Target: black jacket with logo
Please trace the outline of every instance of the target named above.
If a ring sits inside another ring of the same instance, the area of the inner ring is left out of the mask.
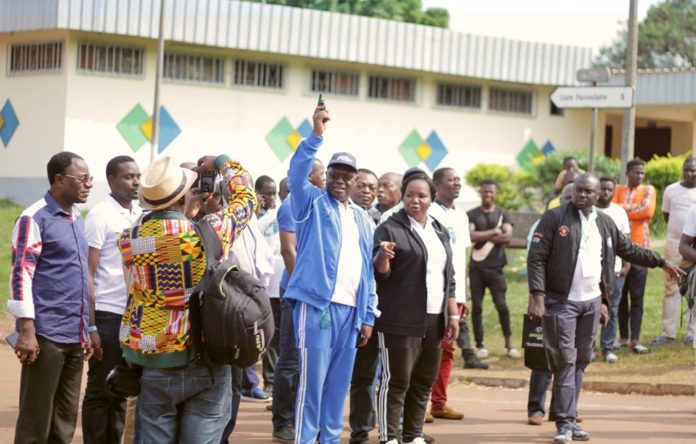
[[[426,332],[427,304],[426,274],[427,262],[427,250],[418,233],[413,231],[410,221],[403,208],[377,227],[374,237],[374,255],[378,253],[382,241],[396,242],[395,258],[391,262],[389,272],[384,274],[375,271],[379,303],[378,307],[381,313],[375,324],[376,330],[384,333],[403,336],[424,337]],[[446,322],[448,298],[454,298],[455,291],[454,270],[452,263],[452,252],[448,232],[437,220],[431,219],[432,225],[446,252],[445,282],[443,308],[442,313]]]
[[[548,211],[544,214],[533,234],[527,258],[529,291],[544,293],[546,297],[563,302],[567,300],[570,290],[580,247],[581,225],[579,211],[572,202]],[[644,249],[635,244],[617,228],[612,219],[599,210],[596,221],[602,240],[602,268],[600,285],[603,291],[602,297],[605,301],[613,297],[615,276],[614,267],[616,256],[635,264],[652,268],[664,265],[664,259],[658,254],[650,250]]]

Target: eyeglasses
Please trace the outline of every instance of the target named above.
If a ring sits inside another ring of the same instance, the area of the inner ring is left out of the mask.
[[[72,175],[64,174],[65,177],[68,177],[76,180],[84,184],[89,182],[89,183],[93,182],[93,176],[87,176],[89,175],[81,176],[76,176]]]

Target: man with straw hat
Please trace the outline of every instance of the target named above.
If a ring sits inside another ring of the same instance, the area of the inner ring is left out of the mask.
[[[152,211],[121,234],[119,245],[130,283],[128,304],[122,320],[120,334],[125,360],[143,367],[138,409],[140,423],[139,438],[140,442],[170,442],[178,438],[180,442],[218,443],[229,416],[231,399],[231,368],[225,365],[215,366],[211,370],[195,361],[191,342],[188,299],[204,274],[206,253],[190,219],[196,215],[208,195],[193,187],[197,178],[197,172],[182,168],[166,156],[156,160],[142,172],[139,195],[141,206]],[[231,246],[240,232],[246,227],[257,206],[251,178],[243,166],[223,155],[216,157],[208,156],[201,160],[198,173],[218,172],[226,183],[222,190],[229,206],[220,212],[206,215],[203,219],[215,229],[225,247]]]

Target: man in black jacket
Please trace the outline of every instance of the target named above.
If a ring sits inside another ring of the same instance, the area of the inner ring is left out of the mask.
[[[594,209],[598,197],[600,181],[594,176],[585,172],[575,179],[571,202],[545,213],[534,233],[528,255],[529,314],[532,319],[542,319],[544,346],[554,375],[553,394],[556,403],[557,429],[554,442],[560,444],[589,440],[589,434],[578,427],[575,421],[577,406],[575,387],[581,385],[585,368],[590,360],[593,340],[601,313],[607,318],[607,298],[613,295],[615,256],[646,267],[661,267],[674,278],[684,274],[677,266],[665,260],[655,252],[638,247],[619,231],[610,217]]]

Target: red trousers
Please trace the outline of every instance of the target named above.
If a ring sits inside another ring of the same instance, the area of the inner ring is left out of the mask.
[[[454,361],[454,346],[456,338],[450,341],[441,341],[442,354],[438,376],[433,386],[431,396],[432,409],[440,410],[444,408],[447,402],[447,389]],[[458,311],[461,316],[463,309],[463,304],[458,304]]]

